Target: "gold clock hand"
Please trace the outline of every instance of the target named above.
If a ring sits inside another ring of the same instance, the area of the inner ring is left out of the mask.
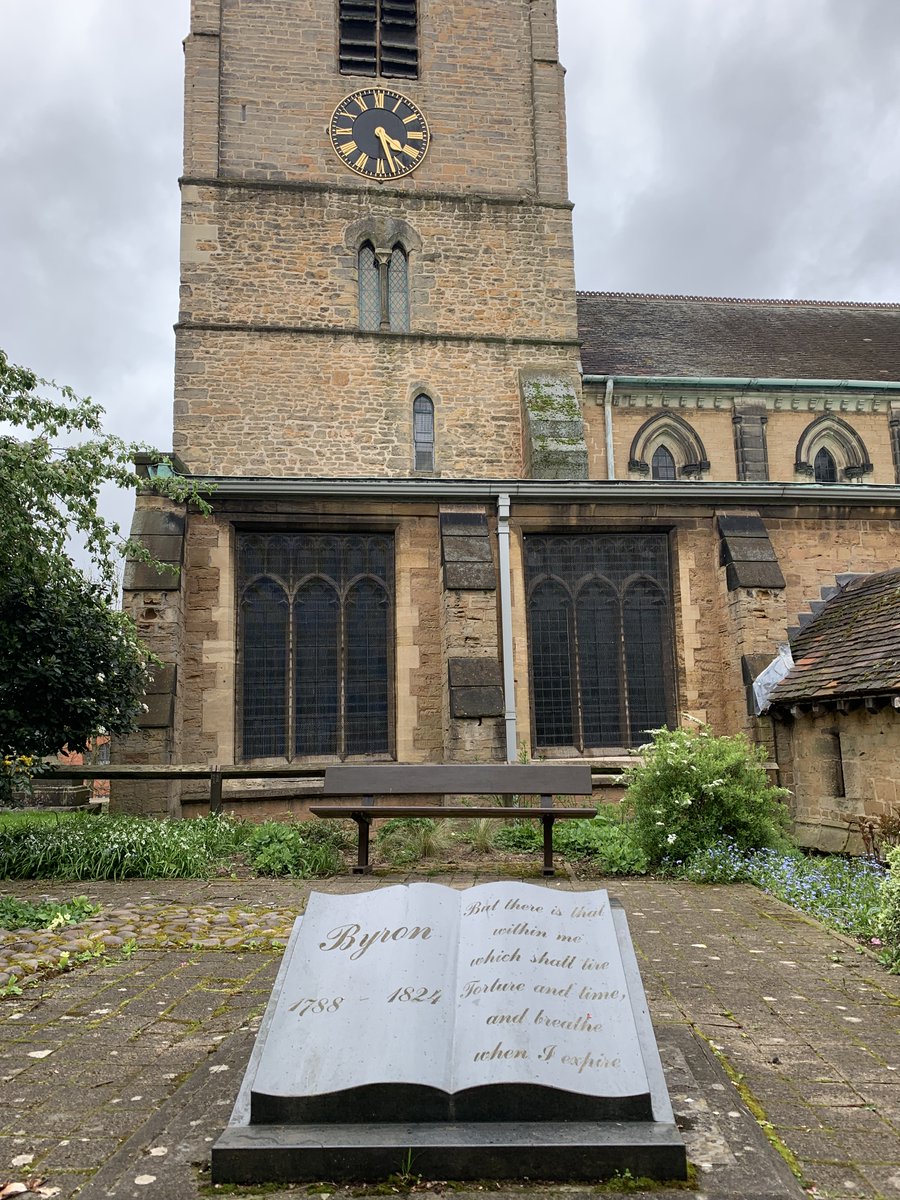
[[[375,130],[375,135],[380,141],[392,175],[396,173],[396,167],[392,157],[390,148],[394,140],[389,137],[382,126],[378,126]],[[394,149],[399,149],[399,145],[394,145]]]

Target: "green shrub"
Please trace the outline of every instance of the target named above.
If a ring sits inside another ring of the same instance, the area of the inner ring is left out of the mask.
[[[887,853],[887,862],[889,873],[882,886],[876,924],[876,930],[884,944],[883,961],[891,972],[900,973],[900,846]]]
[[[742,734],[716,737],[706,725],[697,730],[665,729],[655,730],[653,743],[642,749],[644,761],[625,771],[625,810],[631,821],[633,836],[652,867],[685,861],[722,838],[732,841],[741,851],[766,847],[788,848],[789,843],[784,830],[789,816],[782,799],[789,793],[769,784],[764,767],[765,751],[751,745]]]
[[[647,860],[641,848],[634,840],[630,827],[622,821],[620,809],[602,810],[592,819],[557,821],[553,828],[553,847],[555,852],[570,860],[589,861],[606,874],[615,875],[644,874],[647,869]],[[537,821],[516,821],[500,826],[494,841],[499,848],[512,852],[539,852],[544,844],[541,824]]]
[[[241,839],[239,827],[232,819],[214,816],[175,821],[125,816],[103,817],[91,814],[72,814],[51,822],[0,820],[0,878],[21,879],[43,878],[113,880],[128,878],[203,878],[232,853]]]
[[[260,874],[274,876],[291,876],[303,878],[336,873],[342,866],[338,843],[342,835],[339,830],[330,833],[311,821],[298,825],[269,821],[254,827],[245,840],[245,850],[252,865]]]
[[[429,818],[394,818],[385,822],[378,832],[377,839],[379,849],[388,861],[396,865],[409,865],[422,859],[439,857],[448,851],[454,841],[454,834],[445,821],[439,821]]]

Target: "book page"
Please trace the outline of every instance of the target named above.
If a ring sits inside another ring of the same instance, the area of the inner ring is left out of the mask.
[[[530,1084],[598,1097],[622,1097],[648,1094],[649,1088],[606,891],[571,892],[525,884],[484,884],[461,893],[461,900],[452,1083],[454,1091],[500,1084]]]
[[[419,1084],[449,1092],[452,1027],[456,1011],[455,988],[459,893],[435,884],[412,884],[352,895],[311,894],[282,994],[260,1061],[252,1091],[270,1096],[303,1097],[330,1094],[371,1084]]]

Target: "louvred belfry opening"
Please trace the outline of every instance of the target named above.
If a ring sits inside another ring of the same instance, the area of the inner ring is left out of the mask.
[[[339,9],[340,41],[339,59],[341,73],[348,74],[405,78],[416,78],[418,74],[418,48],[416,0],[341,0]]]

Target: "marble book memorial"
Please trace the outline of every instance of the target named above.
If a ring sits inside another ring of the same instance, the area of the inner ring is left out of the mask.
[[[603,891],[569,892],[517,883],[483,885],[462,891],[426,882],[342,897],[314,894],[293,932],[230,1125],[213,1150],[213,1180],[237,1182],[315,1178],[372,1178],[398,1170],[399,1152],[412,1151],[416,1171],[447,1177],[598,1177],[626,1167],[636,1174],[682,1179],[685,1172],[684,1150],[672,1116],[624,916]]]

